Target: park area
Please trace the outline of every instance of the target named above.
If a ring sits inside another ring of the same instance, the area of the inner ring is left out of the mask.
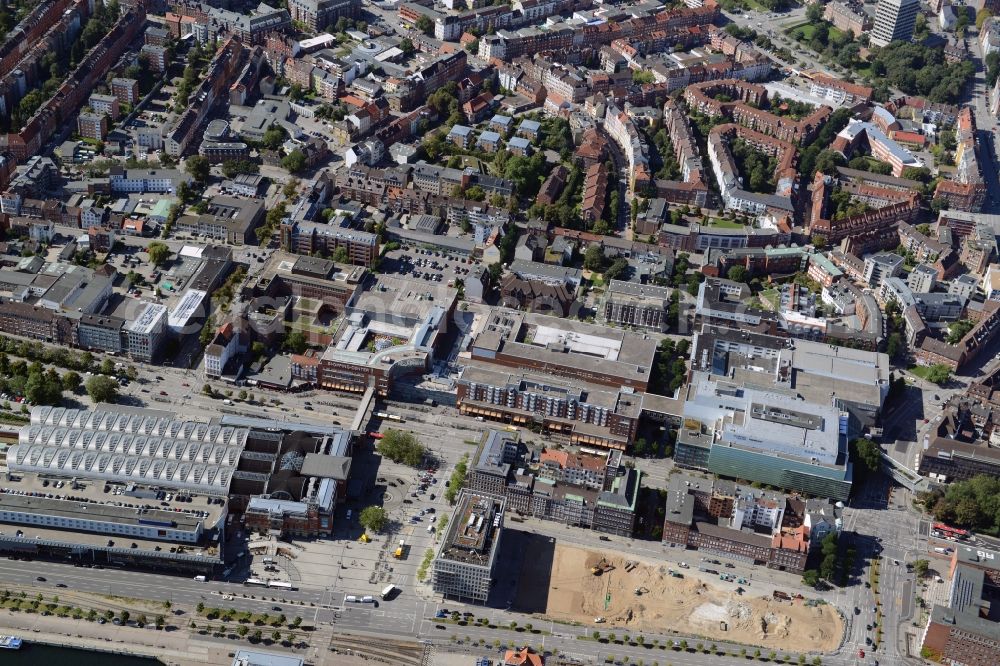
[[[632,632],[664,633],[672,630],[681,635],[697,635],[707,639],[751,644],[782,651],[829,651],[838,648],[844,628],[842,618],[832,606],[824,604],[808,606],[801,600],[779,601],[756,594],[750,588],[741,596],[733,589],[726,589],[701,582],[684,570],[684,579],[669,575],[667,566],[644,562],[630,563],[626,572],[626,559],[611,554],[556,544],[550,558],[525,559],[519,587],[518,604],[557,620],[593,625],[596,618],[604,618],[604,622],[596,626],[606,631],[627,629]],[[602,575],[592,574],[592,568],[603,566],[607,569]],[[539,595],[538,590],[547,590],[547,595]]]

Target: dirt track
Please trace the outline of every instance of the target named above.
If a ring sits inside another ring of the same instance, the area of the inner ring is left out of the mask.
[[[741,596],[736,593],[736,584],[719,581],[718,586],[705,584],[689,576],[682,579],[669,576],[667,567],[643,562],[629,572],[625,571],[625,559],[615,555],[556,544],[544,613],[552,618],[579,622],[604,629],[627,629],[633,632],[663,632],[674,630],[681,634],[693,634],[712,639],[734,641],[790,651],[823,651],[837,649],[844,628],[840,615],[830,605],[806,606],[802,601],[784,602],[762,597],[750,588]],[[616,568],[600,576],[593,575],[589,569],[603,558]],[[530,593],[531,586],[522,581],[521,594]],[[604,617],[605,623],[596,626],[594,619]]]

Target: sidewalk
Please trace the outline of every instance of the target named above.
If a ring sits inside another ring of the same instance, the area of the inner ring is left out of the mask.
[[[230,650],[193,640],[185,629],[169,632],[145,628],[121,627],[110,624],[103,625],[82,620],[74,620],[35,614],[13,613],[6,611],[0,614],[0,633],[19,635],[28,642],[36,642],[77,647],[93,650],[158,658],[169,664],[184,666],[191,664],[220,664]]]

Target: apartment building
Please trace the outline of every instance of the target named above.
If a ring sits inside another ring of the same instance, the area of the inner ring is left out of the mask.
[[[637,497],[641,476],[637,471],[623,467],[620,451],[613,450],[597,455],[590,453],[551,449],[530,449],[518,440],[518,436],[508,431],[488,430],[483,436],[470,469],[469,486],[471,490],[503,498],[509,511],[621,536],[629,536],[634,532]]]
[[[112,94],[118,99],[120,103],[134,104],[139,101],[139,88],[137,80],[123,77],[116,77],[112,79],[111,88]]]
[[[807,500],[771,491],[764,491],[729,481],[708,479],[683,473],[671,476],[667,496],[662,541],[669,547],[691,548],[777,569],[800,573],[805,570],[810,546],[818,540],[812,538],[813,529],[824,534],[837,527],[825,518],[836,514],[837,510],[830,501]]]
[[[815,96],[841,106],[852,106],[858,104],[867,104],[871,102],[873,91],[870,87],[854,84],[819,73],[815,73],[810,81],[810,93]],[[845,7],[840,2],[832,2],[826,6],[829,13],[831,7]]]
[[[355,0],[288,0],[288,11],[292,20],[302,22],[314,33],[323,30],[329,25],[334,24],[340,17],[352,18],[356,15],[360,4]]]
[[[666,287],[615,280],[611,280],[605,294],[603,315],[606,322],[621,325],[664,332],[668,331],[667,314],[672,290]]]
[[[823,19],[830,22],[838,29],[844,32],[852,34],[855,39],[859,38],[863,34],[871,30],[873,23],[871,18],[863,11],[859,11],[847,3],[835,0],[826,5],[823,15]]]
[[[106,116],[102,114],[84,112],[79,114],[78,118],[77,127],[78,134],[82,137],[99,141],[103,141],[108,132],[108,121]]]
[[[915,27],[916,15],[919,10],[919,0],[879,0],[876,7],[876,14],[871,34],[871,45],[879,47],[883,47],[894,41],[910,41]]]

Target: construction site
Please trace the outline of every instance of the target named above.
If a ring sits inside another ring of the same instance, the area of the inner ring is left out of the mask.
[[[717,584],[709,584],[695,577],[689,570],[671,569],[667,565],[626,559],[611,553],[555,544],[549,571],[543,566],[526,566],[519,587],[518,604],[554,619],[582,623],[607,630],[626,629],[631,632],[676,632],[682,635],[698,635],[710,640],[730,641],[789,651],[824,651],[837,649],[844,630],[843,620],[833,606],[777,593],[765,595],[754,590],[747,581],[730,576]]]

